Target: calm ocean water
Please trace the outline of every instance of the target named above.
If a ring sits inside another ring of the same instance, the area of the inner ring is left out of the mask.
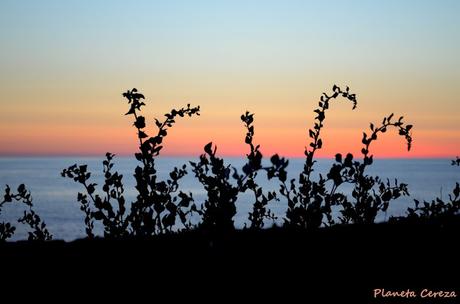
[[[102,158],[92,157],[23,157],[19,158],[3,157],[0,160],[0,185],[8,184],[15,190],[20,183],[25,183],[32,193],[35,209],[47,224],[55,239],[71,240],[85,236],[83,217],[76,200],[77,192],[82,190],[80,185],[69,179],[65,179],[60,176],[62,169],[74,164],[87,164],[95,183],[102,184]],[[458,167],[451,166],[449,159],[377,159],[368,171],[369,174],[377,174],[382,177],[393,179],[409,184],[410,197],[403,197],[393,202],[387,213],[380,216],[379,220],[383,220],[392,215],[404,215],[406,208],[413,205],[413,199],[430,200],[437,196],[447,197],[452,190],[456,182],[460,180],[460,171]],[[125,196],[129,202],[135,198],[133,171],[138,162],[130,157],[116,157],[114,169],[122,173],[125,184]],[[193,173],[189,169],[189,175],[184,178],[181,183],[183,191],[192,192],[196,202],[201,203],[205,198],[205,193],[202,187],[193,177]],[[172,158],[164,157],[157,161],[158,170],[160,177],[166,177],[173,167],[186,163],[190,160],[197,160],[190,158]],[[243,227],[251,207],[249,195],[241,195],[237,203],[238,213],[235,218],[236,227]],[[23,207],[10,204],[4,208],[0,217],[0,221],[14,221],[23,214]],[[288,169],[290,177],[297,177],[303,166],[304,159],[291,159]],[[278,223],[282,223],[282,218],[286,208],[286,203],[282,200],[278,202],[273,202],[270,207],[279,217]],[[317,164],[315,174],[325,173],[332,164],[332,160],[320,159]],[[23,239],[27,237],[26,231],[21,225],[17,225],[17,230],[14,239]],[[262,178],[259,183],[266,189],[277,189],[277,184]],[[239,169],[244,160],[230,157],[227,161]]]

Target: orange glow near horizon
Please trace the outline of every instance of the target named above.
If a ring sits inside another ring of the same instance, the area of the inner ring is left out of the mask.
[[[245,130],[239,118],[247,109],[254,114],[255,142],[260,145],[265,157],[276,153],[288,157],[304,157],[304,147],[309,145],[308,131],[313,125],[319,92],[329,92],[328,86],[314,82],[306,87],[300,84],[293,86],[283,82],[278,84],[269,82],[249,90],[242,90],[240,84],[225,88],[219,85],[211,90],[190,84],[177,90],[168,86],[143,86],[138,88],[146,95],[146,105],[141,114],[146,117],[148,135],[155,133],[153,121],[155,117],[162,119],[162,114],[189,103],[201,106],[201,116],[178,119],[165,140],[162,156],[196,156],[202,153],[204,145],[212,141],[222,156],[244,156],[248,149],[244,142]],[[101,88],[90,88],[86,93],[76,91],[72,88],[41,88],[38,95],[37,88],[4,90],[3,98],[16,102],[6,103],[0,114],[0,155],[103,155],[106,151],[122,155],[132,155],[137,149],[136,129],[132,126],[134,117],[124,116],[129,106],[118,91],[107,84]],[[401,86],[394,82],[394,89],[400,93],[371,85],[355,88],[350,85],[352,91],[357,93],[358,107],[353,112],[350,102],[341,98],[331,101],[322,135],[324,147],[316,153],[318,157],[332,157],[337,153],[352,153],[360,156],[362,131],[368,132],[369,123],[379,124],[383,117],[393,112],[395,116],[405,115],[404,122],[413,125],[414,148],[409,152],[405,149],[404,141],[395,131],[384,134],[371,148],[375,157],[455,157],[460,151],[460,128],[458,123],[459,107],[454,91],[450,89],[435,91],[429,86],[416,90],[410,88],[420,85],[415,81],[410,87],[408,82]],[[432,101],[438,98],[444,101],[442,107]],[[358,83],[365,80],[354,79],[351,83]]]
[[[67,155],[102,156],[106,152],[111,152],[121,156],[129,156],[137,152],[138,144],[135,127],[112,127],[108,129],[104,126],[23,126],[15,130],[22,140],[17,140],[17,135],[7,134],[1,138],[2,146],[1,156],[63,156]],[[196,157],[203,153],[203,146],[211,141],[217,146],[219,156],[243,157],[248,151],[248,146],[244,144],[245,131],[242,125],[238,128],[216,128],[212,130],[206,128],[192,127],[194,118],[184,126],[180,126],[182,122],[178,121],[176,126],[171,129],[164,143],[162,156],[179,156]],[[371,146],[371,153],[377,158],[391,158],[452,157],[458,154],[458,145],[455,141],[458,132],[452,131],[414,131],[414,140],[412,150],[408,152],[403,138],[397,135],[397,130],[393,132],[388,132]],[[286,157],[304,157],[304,149],[309,143],[306,129],[289,128],[281,129],[271,128],[263,129],[257,128],[257,119],[255,123],[256,129],[255,142],[261,145],[261,150],[264,156],[268,157],[276,153]],[[323,134],[323,148],[316,153],[317,157],[331,158],[337,153],[345,154],[350,152],[356,156],[360,157],[362,129],[329,129],[325,127]],[[44,146],[44,139],[48,143]]]

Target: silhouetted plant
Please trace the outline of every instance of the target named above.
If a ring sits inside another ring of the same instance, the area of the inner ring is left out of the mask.
[[[17,189],[17,193],[13,193],[8,185],[6,186],[3,199],[0,203],[0,215],[4,205],[7,203],[21,203],[27,206],[27,210],[24,211],[23,217],[19,218],[18,222],[28,225],[33,230],[28,233],[28,240],[33,241],[40,241],[51,240],[52,236],[47,229],[45,224],[33,209],[32,197],[30,192],[26,188],[24,184],[20,184]],[[4,241],[13,236],[16,229],[17,228],[8,222],[0,222],[0,241]]]
[[[370,134],[363,133],[362,161],[356,160],[350,152],[343,160],[341,153],[336,155],[335,160],[326,177],[319,174],[319,180],[312,180],[316,151],[323,147],[321,132],[331,100],[342,97],[352,102],[354,110],[357,104],[356,95],[351,93],[348,87],[344,90],[334,85],[330,96],[325,93],[321,96],[313,128],[309,130],[310,144],[305,150],[305,163],[298,179],[287,180],[288,161],[276,154],[270,158],[271,166],[263,167],[260,146],[253,143],[254,131],[254,114],[247,112],[240,117],[246,128],[245,142],[250,149],[241,173],[217,155],[217,148],[211,143],[207,144],[198,162],[190,162],[193,172],[206,191],[207,197],[198,211],[192,196],[179,190],[179,181],[187,174],[186,165],[174,169],[165,181],[159,180],[155,166],[155,159],[161,151],[164,138],[177,117],[199,115],[199,108],[186,107],[166,113],[164,121],[155,120],[157,134],[151,137],[147,136],[145,118],[139,114],[144,105],[144,96],[134,89],[123,94],[131,106],[126,115],[133,115],[139,143],[139,152],[134,155],[141,164],[135,170],[137,196],[127,215],[123,191],[122,176],[111,172],[113,154],[107,153],[104,163],[104,195],[94,194],[97,185],[89,182],[90,174],[85,166],[74,165],[63,171],[62,175],[72,178],[83,185],[87,194],[79,193],[78,200],[84,213],[87,235],[93,237],[94,221],[101,221],[104,228],[104,235],[108,237],[121,237],[129,235],[146,236],[171,232],[176,225],[177,217],[185,229],[191,229],[190,214],[196,212],[202,216],[201,229],[222,231],[234,229],[233,219],[236,214],[236,203],[239,194],[250,190],[254,196],[253,208],[249,215],[250,229],[262,229],[266,219],[276,220],[275,214],[267,208],[269,201],[279,200],[275,191],[264,192],[255,180],[260,170],[266,172],[269,180],[275,178],[280,181],[280,194],[287,199],[288,208],[285,219],[285,226],[312,229],[337,223],[332,213],[332,208],[338,205],[340,213],[338,220],[342,223],[374,223],[379,212],[386,212],[391,201],[403,195],[409,195],[406,184],[367,175],[365,169],[373,163],[373,157],[370,153],[370,146],[379,136],[390,128],[396,128],[405,139],[409,151],[412,143],[411,125],[404,125],[402,116],[395,122],[392,114],[384,118],[379,128],[370,123]],[[342,184],[353,184],[351,197],[338,191]],[[117,201],[118,208],[113,208],[111,200]],[[332,182],[331,188],[326,187]]]
[[[314,157],[316,151],[322,148],[323,144],[321,137],[321,131],[324,126],[325,114],[330,105],[330,101],[338,97],[342,97],[352,102],[354,110],[357,104],[356,95],[350,93],[348,86],[345,91],[335,85],[332,88],[333,94],[330,96],[325,93],[321,96],[319,103],[319,107],[313,111],[317,114],[313,129],[309,129],[309,136],[312,140],[308,148],[304,149],[306,158],[303,170],[299,176],[298,187],[295,178],[291,180],[289,186],[286,182],[286,176],[280,176],[281,185],[280,192],[287,200],[288,206],[284,225],[303,228],[318,228],[323,222],[323,216],[327,215],[328,221],[332,221],[331,212],[332,201],[326,194],[326,180],[320,174],[319,181],[313,181],[311,176],[315,162]],[[271,162],[277,163],[278,159],[274,158]],[[338,197],[332,197],[338,200]]]
[[[97,183],[89,183],[91,173],[87,171],[87,165],[73,165],[68,168],[63,170],[61,174],[64,177],[72,178],[77,182],[83,185],[87,194],[82,193],[78,193],[77,199],[81,204],[80,208],[85,214],[86,235],[91,238],[94,237],[93,228],[94,230],[94,221],[102,221],[104,228],[104,236],[109,237],[121,237],[129,235],[128,229],[129,223],[126,213],[125,200],[123,194],[124,190],[122,182],[123,176],[116,172],[112,173],[111,170],[113,167],[112,160],[114,155],[110,153],[106,153],[106,159],[103,163],[104,184],[102,188],[105,195],[95,194]],[[116,200],[118,205],[116,211],[112,205],[112,200]],[[92,208],[90,202],[95,206]]]
[[[424,201],[422,204],[419,200],[414,200],[415,204],[415,208],[408,208],[407,213],[407,219],[440,219],[460,215],[460,186],[457,182],[451,194],[449,194],[449,201],[446,202],[439,197],[429,202]]]
[[[335,221],[332,212],[332,206],[341,206],[339,221],[343,223],[373,223],[379,211],[386,211],[390,201],[395,199],[402,195],[408,195],[407,185],[396,181],[392,184],[388,179],[385,183],[378,177],[369,176],[365,174],[365,168],[373,163],[373,156],[368,154],[371,143],[377,139],[379,133],[385,133],[390,126],[397,128],[400,135],[404,137],[410,151],[412,140],[410,132],[412,125],[403,126],[402,116],[397,122],[392,122],[393,114],[384,118],[381,126],[377,128],[370,124],[371,133],[369,137],[365,132],[362,141],[364,145],[362,150],[363,162],[353,160],[353,154],[348,154],[344,161],[341,154],[336,154],[336,161],[325,178],[320,173],[318,181],[312,180],[311,176],[315,162],[314,157],[315,152],[323,147],[323,142],[320,136],[321,130],[324,126],[325,114],[331,99],[341,96],[353,102],[353,109],[356,109],[356,96],[349,93],[348,86],[344,92],[334,84],[333,89],[334,93],[330,96],[324,93],[319,103],[319,108],[314,111],[316,114],[314,128],[308,131],[312,142],[305,152],[306,158],[304,168],[299,177],[299,185],[293,178],[289,185],[283,180],[281,185],[280,193],[287,198],[288,206],[285,222],[287,226],[306,228],[317,228],[323,225],[334,225]],[[354,188],[352,192],[353,201],[350,201],[346,195],[337,191],[343,183],[353,184]],[[329,191],[326,184],[332,180],[332,186]]]
[[[446,218],[460,215],[460,186],[458,181],[451,194],[449,194],[449,201],[445,202],[442,198],[438,197],[430,202],[425,201],[422,203],[418,200],[414,199],[415,207],[407,209],[407,218],[411,220],[418,219],[425,219],[429,220]],[[452,160],[452,165],[456,165],[460,161],[457,156],[457,160]],[[400,220],[404,218],[393,218],[393,220]]]
[[[279,172],[278,167],[273,166],[264,168],[262,166],[262,160],[263,156],[259,149],[261,145],[254,145],[253,140],[254,134],[253,118],[254,114],[247,112],[241,116],[241,118],[247,130],[245,142],[250,148],[250,152],[246,155],[247,159],[247,163],[242,168],[244,175],[238,177],[238,184],[242,192],[244,192],[248,189],[253,193],[255,201],[253,204],[252,212],[249,213],[250,229],[260,229],[264,227],[264,219],[275,221],[277,218],[271,210],[267,208],[269,201],[278,200],[275,191],[269,191],[265,193],[255,180],[259,171],[263,169],[268,172],[272,172],[273,176],[277,172]]]
[[[253,114],[247,112],[240,117],[247,130],[245,138],[245,143],[250,147],[250,151],[246,156],[247,161],[242,168],[242,174],[239,173],[237,169],[228,164],[228,166],[222,158],[216,156],[217,147],[212,148],[212,143],[208,143],[204,148],[205,153],[201,155],[198,163],[190,162],[192,169],[199,181],[204,187],[207,193],[207,198],[203,204],[200,211],[203,217],[201,225],[202,229],[221,231],[234,229],[234,225],[233,218],[236,214],[236,208],[235,204],[239,194],[249,190],[254,194],[255,200],[252,211],[249,214],[250,228],[255,229],[261,229],[264,225],[264,219],[276,220],[275,215],[267,207],[268,203],[273,200],[278,200],[274,191],[264,193],[262,188],[256,183],[255,179],[260,170],[266,171],[270,178],[282,176],[286,176],[286,172],[280,172],[285,169],[288,163],[284,158],[280,159],[278,155],[271,157],[277,159],[277,165],[262,167],[262,154],[259,150],[260,146],[253,143],[254,130],[253,121]]]
[[[207,194],[207,198],[201,208],[202,219],[201,228],[209,230],[230,230],[234,228],[233,218],[236,213],[236,208],[235,204],[239,191],[239,187],[231,183],[230,178],[232,169],[230,165],[226,165],[223,159],[216,156],[217,147],[212,148],[212,141],[204,147],[205,153],[200,156],[198,163],[190,162],[193,171],[198,180],[204,187]]]
[[[363,161],[353,161],[353,154],[348,154],[343,162],[341,153],[336,155],[336,164],[333,165],[328,175],[328,179],[332,180],[334,183],[331,193],[333,194],[342,183],[350,183],[354,185],[352,193],[353,201],[349,201],[346,196],[341,196],[339,202],[342,207],[340,221],[343,223],[373,223],[379,211],[385,212],[388,208],[390,201],[396,199],[402,195],[409,195],[406,183],[398,183],[396,178],[393,184],[387,178],[386,182],[382,181],[380,177],[369,176],[365,174],[366,168],[373,164],[373,155],[370,155],[370,146],[378,137],[379,133],[385,133],[389,128],[393,127],[397,129],[400,136],[404,137],[406,141],[408,150],[410,150],[412,141],[411,133],[412,125],[404,125],[402,116],[396,122],[392,122],[393,114],[383,119],[381,126],[376,127],[371,122],[370,127],[371,133],[369,136],[364,131],[362,142],[364,146],[361,151],[363,155]],[[373,188],[377,185],[377,189]]]
[[[182,223],[187,229],[191,227],[188,217],[189,213],[197,209],[193,203],[193,198],[191,193],[187,194],[181,191],[176,195],[179,180],[187,174],[186,165],[183,165],[181,169],[176,168],[169,174],[170,178],[165,181],[158,180],[154,158],[159,155],[162,148],[163,139],[167,136],[168,128],[172,127],[177,116],[181,117],[188,116],[199,115],[200,106],[191,108],[189,103],[186,108],[177,109],[173,109],[170,113],[165,114],[166,119],[162,122],[155,118],[155,123],[158,130],[155,136],[149,137],[144,130],[146,126],[144,117],[137,114],[145,104],[139,100],[145,97],[134,89],[123,94],[131,106],[126,115],[133,115],[135,119],[134,126],[138,129],[138,134],[140,153],[135,154],[137,160],[142,162],[142,166],[137,166],[135,170],[136,188],[138,192],[137,200],[132,204],[130,219],[132,222],[132,227],[136,235],[151,235],[171,231],[176,222],[177,215]]]
[[[254,114],[247,111],[240,117],[246,129],[245,142],[250,149],[241,173],[217,155],[217,147],[211,143],[206,144],[198,162],[190,162],[193,172],[206,191],[207,197],[199,210],[195,205],[192,193],[186,193],[180,190],[179,182],[187,174],[186,165],[175,167],[166,180],[160,180],[155,165],[155,161],[163,147],[163,141],[178,117],[199,115],[200,107],[187,106],[167,113],[163,122],[155,118],[156,136],[147,135],[145,117],[140,115],[145,97],[134,88],[122,94],[129,103],[129,110],[125,115],[133,115],[139,143],[139,152],[135,153],[135,159],[141,163],[134,170],[137,194],[135,201],[127,206],[124,195],[123,176],[112,169],[114,154],[107,153],[103,165],[104,182],[100,193],[96,193],[97,184],[90,181],[91,175],[86,165],[72,165],[61,172],[62,176],[72,179],[83,186],[85,192],[79,192],[77,196],[81,211],[85,214],[86,235],[93,239],[95,223],[99,222],[103,226],[105,238],[121,238],[129,236],[150,236],[194,228],[190,216],[195,212],[203,217],[198,227],[208,231],[220,231],[233,230],[238,195],[249,190],[254,198],[248,217],[251,229],[262,229],[266,220],[276,220],[276,216],[268,207],[269,202],[279,200],[276,191],[265,191],[256,181],[260,171],[265,172],[269,180],[279,179],[279,193],[288,201],[284,226],[306,229],[315,229],[323,225],[335,225],[337,220],[343,224],[367,224],[374,223],[379,212],[386,212],[391,201],[408,194],[407,184],[368,175],[366,169],[373,164],[373,156],[370,152],[371,144],[392,127],[405,139],[409,151],[412,144],[412,125],[406,125],[401,117],[395,121],[392,114],[385,118],[378,127],[371,123],[369,133],[363,132],[362,143],[362,160],[356,160],[350,152],[343,158],[341,154],[336,154],[334,163],[325,177],[320,174],[318,180],[313,179],[316,151],[323,147],[321,132],[331,100],[342,97],[353,103],[353,109],[357,107],[356,95],[351,93],[348,87],[344,90],[334,84],[330,97],[324,92],[320,99],[313,128],[309,130],[310,144],[305,149],[305,163],[298,179],[287,180],[288,160],[276,154],[271,157],[269,166],[262,166],[263,156],[258,145],[254,144]],[[7,185],[3,199],[0,203],[0,215],[4,204],[14,202],[22,203],[28,207],[18,222],[29,226],[32,230],[29,234],[29,240],[48,240],[52,238],[45,225],[34,211],[30,193],[22,183],[14,194]],[[407,219],[433,219],[459,215],[460,205],[460,187],[457,183],[447,203],[440,198],[422,204],[415,199],[415,208],[408,208]],[[16,228],[11,223],[1,222],[0,227],[0,242],[12,237]],[[353,186],[350,195],[338,190],[344,183]],[[460,167],[460,160],[458,156],[451,164]],[[340,213],[339,217],[333,217],[335,206]]]
[[[173,171],[169,174],[170,178],[164,181],[159,180],[155,166],[155,159],[161,151],[163,139],[167,136],[168,129],[174,125],[176,117],[199,115],[199,107],[190,108],[190,104],[178,110],[174,109],[169,113],[165,114],[166,119],[162,122],[156,119],[157,135],[149,137],[145,131],[146,125],[145,117],[138,114],[145,104],[142,100],[146,98],[134,88],[122,94],[127,99],[131,109],[124,115],[134,115],[134,125],[137,130],[137,135],[139,142],[139,152],[135,154],[136,159],[143,164],[135,168],[136,189],[138,193],[136,200],[131,205],[130,212],[126,216],[126,208],[123,193],[122,175],[111,173],[113,154],[107,153],[104,163],[104,172],[105,182],[103,188],[105,196],[94,195],[96,184],[87,182],[90,176],[85,165],[81,166],[74,165],[63,171],[61,175],[71,178],[83,185],[88,194],[78,193],[78,199],[81,204],[81,209],[85,214],[86,231],[89,238],[93,236],[94,221],[102,221],[104,228],[104,235],[108,237],[123,237],[127,235],[146,236],[171,232],[176,225],[176,218],[178,217],[183,226],[188,230],[191,226],[189,214],[196,210],[191,193],[187,194],[179,190],[179,180],[187,174],[186,165],[179,168],[175,167]],[[118,207],[115,212],[110,199],[116,200]],[[90,201],[94,204],[93,210]]]

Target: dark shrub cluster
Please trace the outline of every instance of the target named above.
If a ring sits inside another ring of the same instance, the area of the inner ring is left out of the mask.
[[[332,213],[332,208],[338,207],[341,215],[338,219],[340,223],[373,223],[379,211],[386,211],[391,201],[402,195],[408,195],[407,185],[396,181],[392,185],[389,180],[383,181],[377,176],[368,176],[365,169],[373,163],[373,157],[370,153],[370,146],[378,137],[379,133],[384,133],[391,128],[396,128],[400,135],[404,137],[410,151],[412,140],[411,133],[412,125],[405,125],[401,116],[397,121],[393,121],[393,113],[383,119],[382,124],[378,127],[371,123],[369,135],[364,132],[362,142],[364,146],[361,151],[363,155],[362,161],[355,160],[351,152],[344,157],[338,153],[335,158],[336,162],[325,177],[320,174],[316,181],[312,177],[315,162],[314,157],[315,152],[323,147],[323,142],[321,138],[321,131],[324,126],[325,115],[330,106],[330,102],[336,98],[341,97],[352,102],[354,110],[357,106],[356,95],[350,93],[348,86],[345,91],[334,85],[331,95],[323,94],[318,104],[319,108],[314,111],[316,115],[313,129],[309,130],[310,143],[305,152],[306,158],[303,171],[299,175],[298,181],[292,179],[288,185],[285,180],[281,179],[280,193],[287,199],[288,205],[285,224],[289,226],[314,229],[324,225],[332,225],[336,223]],[[345,193],[339,191],[341,184],[351,184],[353,188],[350,199]]]
[[[455,160],[452,160],[452,166],[460,166],[460,158],[457,156]]]
[[[447,201],[439,197],[437,197],[429,202],[425,201],[421,202],[414,198],[414,207],[410,207],[407,209],[407,213],[405,217],[394,217],[389,220],[393,222],[402,221],[410,220],[408,221],[426,220],[430,221],[435,220],[449,220],[454,219],[460,215],[460,186],[458,182],[457,182],[451,194],[448,195],[449,200]],[[457,165],[456,162],[460,160],[457,156],[457,160],[452,160],[452,165]]]
[[[247,162],[242,168],[244,175],[236,176],[239,185],[243,191],[249,190],[253,195],[254,199],[252,211],[249,213],[250,229],[259,229],[264,227],[264,220],[276,220],[276,216],[274,214],[268,207],[268,203],[279,200],[276,195],[276,191],[268,191],[265,193],[263,189],[259,186],[255,180],[260,170],[264,170],[266,173],[269,179],[275,176],[279,177],[287,175],[285,170],[289,162],[275,154],[271,159],[272,166],[262,168],[262,154],[260,151],[260,146],[253,143],[253,138],[255,133],[253,123],[253,114],[247,112],[243,115],[241,115],[241,119],[244,124],[247,131],[245,138],[245,143],[249,146],[250,150],[248,154],[246,154]]]
[[[354,110],[357,106],[356,95],[350,92],[349,88],[342,89],[334,84],[331,93],[322,95],[315,110],[315,119],[313,127],[307,131],[311,143],[306,147],[303,170],[294,178],[288,180],[288,160],[276,154],[264,162],[260,146],[255,143],[254,113],[246,112],[240,117],[246,131],[244,140],[248,148],[244,165],[241,169],[234,167],[218,155],[216,146],[211,142],[204,146],[204,152],[197,160],[173,169],[164,181],[158,175],[155,162],[163,147],[164,139],[179,118],[198,116],[201,108],[188,106],[165,113],[163,120],[154,119],[155,129],[151,136],[147,130],[147,119],[141,114],[145,103],[145,96],[135,89],[126,91],[122,96],[127,100],[129,109],[126,115],[130,115],[133,119],[139,145],[135,158],[139,163],[134,171],[136,195],[135,201],[127,202],[124,196],[123,176],[113,169],[114,154],[107,153],[103,165],[104,182],[101,186],[91,181],[91,174],[86,165],[73,165],[63,170],[61,175],[81,184],[84,191],[78,193],[77,200],[83,213],[87,237],[95,238],[94,228],[96,223],[102,225],[105,238],[144,237],[194,229],[222,232],[235,229],[234,218],[237,212],[236,202],[241,194],[246,193],[252,197],[246,203],[251,204],[252,208],[248,216],[249,226],[245,224],[247,229],[262,229],[267,223],[276,221],[276,216],[270,209],[270,203],[283,199],[287,204],[287,211],[283,218],[285,227],[300,229],[311,229],[338,224],[373,224],[379,213],[387,210],[391,202],[401,196],[409,195],[407,184],[369,175],[366,169],[373,164],[372,144],[387,131],[395,130],[404,140],[409,151],[412,144],[412,125],[404,123],[403,117],[395,118],[393,113],[385,117],[380,124],[370,124],[369,131],[363,132],[361,154],[358,159],[351,154],[336,154],[334,162],[326,175],[319,174],[315,176],[315,153],[325,145],[320,134],[325,125],[326,114],[332,103],[341,99],[351,103]],[[415,201],[415,208],[408,208],[407,219],[428,219],[459,215],[459,183],[447,203],[438,197],[430,203]],[[30,207],[19,221],[33,228],[28,237],[32,240],[47,240],[51,238],[46,226],[32,209],[32,197],[22,184],[14,195],[8,186],[0,206],[13,201],[21,202]],[[188,172],[188,164],[195,177],[202,185],[207,195],[203,202],[196,202],[192,194],[181,190],[180,181]],[[0,223],[0,240],[10,238],[15,229],[10,223]],[[257,183],[261,176],[279,185],[277,191],[266,191]],[[201,219],[198,223],[191,223],[193,213]],[[460,166],[459,157],[451,163]]]
[[[52,236],[47,229],[45,222],[43,222],[39,216],[33,209],[32,197],[30,192],[26,188],[24,184],[18,186],[16,193],[12,192],[11,188],[7,185],[4,191],[4,196],[2,201],[0,201],[0,216],[3,208],[8,203],[13,203],[25,205],[25,209],[22,217],[17,220],[20,223],[29,226],[30,230],[28,233],[28,240],[33,241],[40,241],[51,240]],[[6,222],[0,222],[0,242],[9,239],[14,235],[16,228],[12,223]]]
[[[326,186],[327,179],[320,175],[317,181],[313,180],[312,175],[316,161],[314,158],[315,152],[323,147],[323,141],[321,137],[321,132],[324,125],[327,110],[329,109],[331,101],[341,97],[352,102],[354,110],[357,106],[356,95],[350,93],[348,86],[344,92],[338,87],[334,85],[330,96],[325,93],[321,96],[318,106],[314,111],[316,115],[313,129],[309,129],[308,133],[311,140],[310,144],[305,150],[305,154],[306,158],[303,170],[299,175],[298,182],[294,178],[287,185],[284,177],[281,181],[280,192],[287,200],[288,204],[288,209],[286,215],[286,225],[303,228],[317,228],[321,226],[323,222],[323,217],[326,216],[329,223],[333,223],[331,206],[338,203],[345,198],[340,194],[335,194],[335,188],[328,192]]]
[[[442,198],[437,198],[429,202],[424,201],[422,204],[419,200],[415,200],[415,208],[408,208],[407,218],[412,219],[430,219],[451,218],[460,214],[460,188],[459,183],[457,183],[453,190],[451,195],[449,193],[449,200],[445,202]]]
[[[412,125],[404,125],[402,116],[396,121],[391,120],[394,115],[392,114],[383,119],[382,123],[379,127],[375,127],[371,122],[370,127],[370,135],[364,132],[362,140],[363,146],[362,151],[363,157],[363,161],[354,161],[352,155],[348,154],[343,161],[340,154],[336,154],[336,164],[333,165],[327,177],[334,182],[333,190],[343,183],[351,183],[353,186],[352,195],[353,199],[350,202],[345,195],[340,202],[342,207],[340,221],[343,223],[362,223],[366,224],[373,223],[379,211],[385,212],[388,209],[390,201],[394,200],[403,195],[409,195],[407,185],[403,183],[398,183],[397,178],[392,184],[388,178],[385,182],[378,176],[370,176],[366,174],[366,168],[373,164],[373,157],[370,153],[370,146],[378,137],[380,133],[384,133],[391,128],[396,128],[399,135],[404,137],[407,144],[407,149],[410,150],[412,141],[411,133]]]
[[[275,176],[282,179],[287,177],[285,169],[289,162],[275,154],[271,159],[272,165],[266,167],[262,166],[263,155],[260,151],[260,146],[253,143],[253,138],[255,133],[253,124],[254,120],[254,114],[247,112],[240,117],[247,131],[245,138],[245,142],[249,147],[249,152],[246,156],[246,162],[242,168],[242,172],[240,172],[229,164],[225,164],[224,160],[216,155],[217,147],[213,147],[212,143],[208,143],[204,148],[205,153],[200,156],[199,162],[190,162],[192,169],[197,179],[203,186],[207,194],[207,198],[204,203],[201,210],[202,218],[202,223],[198,226],[208,230],[216,230],[220,231],[225,230],[234,229],[233,217],[236,215],[236,202],[238,194],[250,191],[254,198],[253,206],[252,210],[249,214],[250,228],[255,229],[261,229],[264,225],[264,220],[276,220],[275,215],[268,208],[268,203],[277,199],[276,192],[272,191],[265,192],[256,182],[257,175],[261,172],[265,172],[269,179]]]
[[[105,183],[102,187],[102,194],[95,194],[97,185],[89,182],[91,174],[87,170],[86,165],[74,165],[62,171],[62,177],[73,178],[75,182],[82,184],[86,193],[78,193],[78,199],[81,204],[81,209],[85,214],[86,231],[89,238],[93,237],[94,220],[102,223],[105,237],[114,238],[133,236],[143,237],[171,232],[180,223],[183,229],[191,229],[191,224],[189,215],[197,210],[192,194],[179,191],[179,181],[187,174],[186,165],[172,170],[167,180],[160,180],[155,166],[155,160],[162,148],[163,139],[167,136],[169,130],[176,122],[176,118],[189,117],[199,114],[199,107],[190,107],[190,103],[182,109],[174,109],[167,113],[163,122],[155,118],[156,135],[148,136],[146,129],[146,120],[144,116],[140,115],[144,102],[145,97],[135,89],[122,93],[129,103],[129,111],[125,114],[133,116],[139,144],[139,152],[134,155],[140,164],[135,168],[136,190],[138,194],[136,200],[127,207],[123,192],[122,175],[112,171],[112,165],[113,154],[107,153],[103,163]]]
[[[287,180],[288,160],[278,155],[272,155],[268,166],[263,166],[263,156],[258,145],[254,141],[254,114],[247,112],[240,117],[247,132],[244,139],[248,147],[246,162],[240,170],[234,167],[217,154],[217,147],[211,143],[205,145],[204,152],[196,162],[190,162],[191,170],[202,185],[207,195],[204,202],[195,203],[192,194],[180,191],[179,180],[187,174],[187,164],[170,172],[170,180],[160,181],[155,168],[155,160],[162,148],[163,141],[178,117],[199,115],[199,107],[186,107],[173,110],[165,115],[166,119],[162,121],[155,119],[156,136],[147,135],[145,117],[140,115],[145,102],[144,96],[135,89],[123,93],[130,107],[126,115],[133,115],[140,150],[134,155],[140,163],[133,172],[136,182],[137,198],[127,206],[123,194],[122,176],[116,172],[112,173],[112,154],[108,153],[104,162],[104,172],[105,180],[102,190],[104,194],[95,194],[97,185],[88,181],[91,176],[85,165],[74,165],[62,171],[62,175],[83,185],[85,193],[78,193],[78,200],[85,215],[86,230],[89,237],[93,237],[94,221],[102,222],[105,237],[147,236],[194,228],[209,231],[222,231],[234,229],[234,217],[237,213],[236,202],[240,194],[250,192],[252,208],[248,216],[250,229],[261,229],[268,221],[274,221],[276,217],[269,207],[270,202],[277,201],[282,197],[286,200],[288,208],[283,223],[288,227],[315,229],[324,225],[332,225],[337,223],[373,223],[378,213],[386,211],[390,202],[402,195],[408,195],[407,185],[367,175],[366,168],[374,162],[370,150],[371,144],[383,133],[392,128],[396,129],[405,139],[410,150],[412,140],[411,125],[405,125],[402,117],[395,121],[392,114],[384,118],[379,126],[370,125],[370,134],[363,133],[363,160],[356,160],[350,153],[344,157],[337,153],[336,160],[328,174],[314,179],[315,152],[323,147],[321,135],[327,112],[333,100],[341,98],[352,103],[353,110],[357,105],[356,95],[347,88],[343,90],[334,84],[331,94],[323,93],[318,104],[314,126],[308,133],[311,141],[305,152],[305,164],[297,179]],[[279,183],[279,191],[264,191],[255,179],[261,174]],[[339,191],[342,184],[350,184],[354,187],[351,196]],[[192,212],[202,217],[199,223],[192,225],[190,220]],[[333,207],[340,213],[339,217],[333,215]]]

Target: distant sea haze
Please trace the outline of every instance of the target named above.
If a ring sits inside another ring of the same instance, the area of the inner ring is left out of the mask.
[[[7,183],[12,189],[16,189],[19,184],[24,183],[32,193],[35,209],[48,226],[55,239],[71,240],[85,236],[83,217],[76,199],[78,191],[84,192],[80,185],[75,183],[71,180],[62,178],[59,172],[73,164],[88,164],[88,168],[92,173],[92,180],[100,186],[102,182],[102,164],[103,156],[99,157],[0,157],[0,184],[3,188]],[[379,222],[385,220],[392,216],[404,215],[408,206],[413,206],[413,199],[430,201],[436,197],[447,199],[456,182],[460,181],[460,171],[457,167],[451,166],[450,159],[376,159],[373,165],[369,167],[368,174],[399,181],[408,184],[411,197],[402,197],[392,202],[386,214],[381,214],[378,218]],[[137,194],[135,190],[134,169],[140,163],[132,157],[116,157],[114,169],[124,176],[125,196],[128,202],[133,201]],[[189,165],[188,175],[181,180],[181,191],[192,193],[196,203],[201,204],[207,197],[202,185],[195,179]],[[198,157],[161,157],[156,161],[159,176],[166,179],[173,168],[192,161],[196,161]],[[236,227],[241,228],[247,223],[248,213],[252,208],[252,196],[248,194],[241,194],[237,202],[237,214],[234,219]],[[23,206],[16,204],[10,204],[2,210],[0,221],[9,221],[14,222],[23,214]],[[282,224],[285,211],[287,207],[285,201],[281,200],[277,202],[273,202],[268,206],[278,217],[277,224]],[[297,178],[303,167],[304,159],[296,158],[291,160],[288,168],[289,178]],[[332,159],[318,159],[313,176],[317,177],[320,173],[325,175],[333,163]],[[267,181],[266,176],[262,173],[258,178],[260,185],[266,190],[277,190],[279,185],[274,181]],[[27,231],[19,223],[13,240],[23,239],[27,238]],[[240,169],[245,159],[235,158],[226,158],[227,162]],[[346,193],[350,193],[350,188],[344,185],[342,189]],[[96,231],[102,232],[101,227],[96,227]],[[267,222],[266,226],[270,226],[273,222]]]

